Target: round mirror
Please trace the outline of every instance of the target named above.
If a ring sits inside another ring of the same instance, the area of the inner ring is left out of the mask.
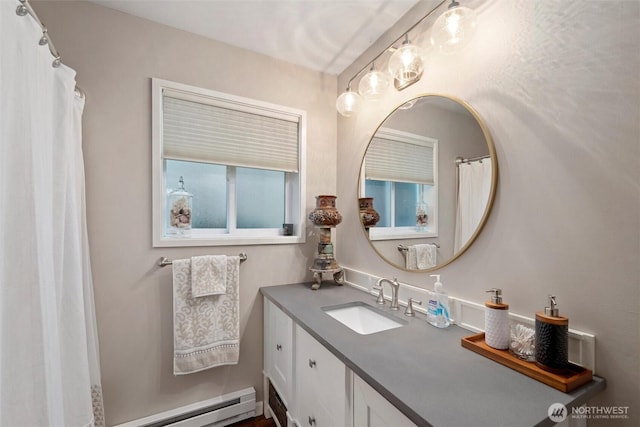
[[[497,186],[497,157],[492,139],[486,126],[476,112],[465,102],[449,96],[435,95],[424,95],[404,103],[393,111],[376,130],[367,148],[361,166],[359,182],[359,197],[360,215],[363,229],[376,252],[389,263],[401,269],[423,271],[437,269],[455,260],[471,245],[481,230],[490,212]]]

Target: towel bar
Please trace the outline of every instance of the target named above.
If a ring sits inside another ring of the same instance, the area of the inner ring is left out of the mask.
[[[407,247],[403,245],[398,245],[397,249],[401,252],[405,252],[408,251],[408,247]],[[432,245],[439,249],[440,247],[440,245],[436,243],[426,243]]]
[[[158,265],[161,267],[166,267],[164,266],[172,265],[173,261],[168,259],[167,257],[161,257],[159,261],[158,260]],[[247,260],[248,258],[246,253],[240,253],[239,255],[241,263]]]

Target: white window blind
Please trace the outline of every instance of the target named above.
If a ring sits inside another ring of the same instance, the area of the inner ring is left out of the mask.
[[[163,158],[168,159],[201,162],[291,172],[298,172],[300,121],[299,116],[209,97],[164,89],[162,106],[163,142]]]
[[[434,184],[435,167],[434,162],[434,146],[437,141],[429,138],[390,129],[380,128],[377,132],[367,150],[365,160],[365,178],[373,180],[401,182],[424,184]]]

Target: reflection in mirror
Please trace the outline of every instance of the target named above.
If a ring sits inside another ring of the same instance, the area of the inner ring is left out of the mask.
[[[374,133],[362,162],[359,184],[359,197],[373,198],[373,206],[381,218],[375,226],[363,227],[371,244],[386,261],[399,268],[414,270],[432,270],[448,264],[464,252],[478,235],[489,213],[497,184],[497,160],[492,140],[487,128],[473,109],[462,101],[449,97],[434,95],[425,95],[405,103],[391,113]]]

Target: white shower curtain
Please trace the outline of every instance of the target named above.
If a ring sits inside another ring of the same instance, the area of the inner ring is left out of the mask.
[[[48,47],[37,44],[43,32],[31,16],[18,16],[15,11],[20,2],[1,0],[0,5],[0,147],[0,333],[0,426],[87,426],[104,424],[99,369],[97,339],[85,217],[84,174],[81,146],[81,117],[85,101],[75,96],[75,71],[63,65],[54,69]]]
[[[475,232],[484,214],[490,194],[492,177],[491,160],[487,159],[458,164],[458,196],[456,214],[454,252],[458,252],[468,241]]]

